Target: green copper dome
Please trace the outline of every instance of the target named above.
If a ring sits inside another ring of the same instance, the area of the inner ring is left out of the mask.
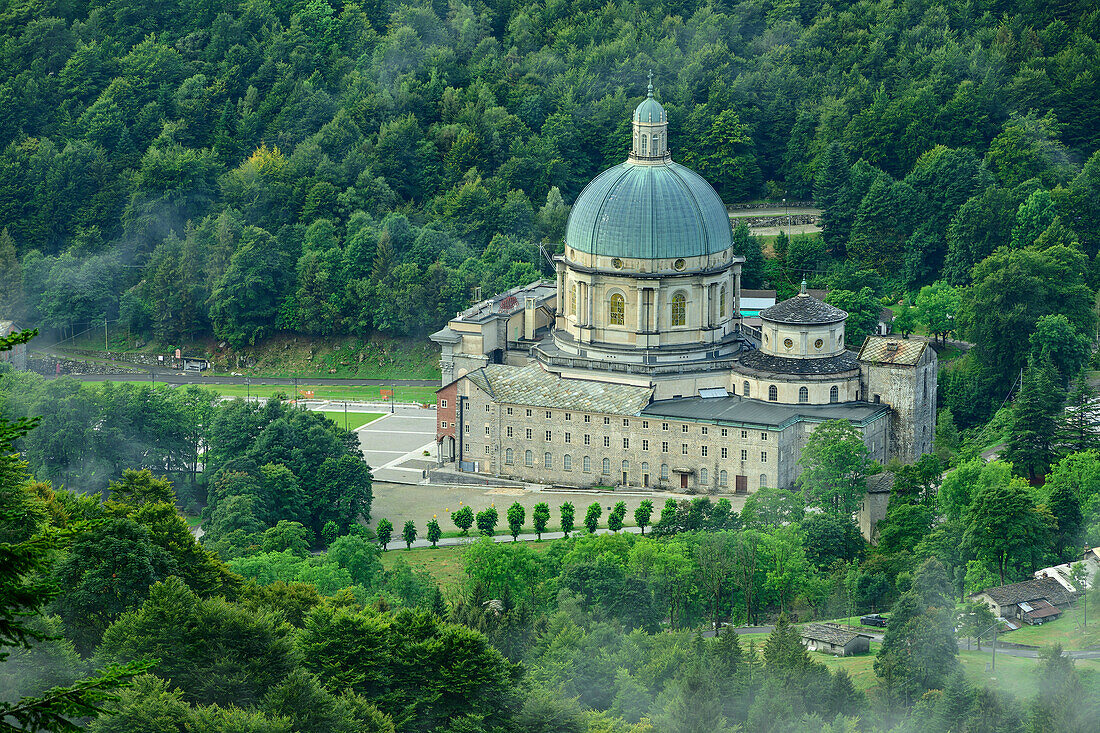
[[[625,258],[650,259],[700,256],[722,252],[732,245],[732,232],[726,208],[718,195],[706,180],[690,169],[673,162],[642,164],[627,161],[600,174],[583,190],[572,207],[567,225],[566,242],[568,246],[589,254]]]

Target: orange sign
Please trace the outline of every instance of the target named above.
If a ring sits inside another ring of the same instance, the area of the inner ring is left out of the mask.
[[[380,390],[380,394],[383,399],[389,399],[393,397],[394,393],[393,389],[384,389],[386,388]]]

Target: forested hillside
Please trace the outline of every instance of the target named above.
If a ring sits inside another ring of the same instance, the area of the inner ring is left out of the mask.
[[[912,291],[941,277],[967,284],[970,267],[1002,244],[1077,244],[1091,260],[1100,241],[1098,161],[1085,166],[1100,140],[1099,11],[1089,2],[972,3],[775,1],[601,3],[563,0],[424,3],[228,0],[158,2],[5,0],[0,6],[0,309],[31,324],[69,329],[109,318],[162,341],[176,342],[209,334],[243,346],[279,328],[311,334],[424,333],[468,302],[475,284],[487,294],[533,278],[546,267],[534,243],[560,243],[569,205],[587,180],[626,155],[630,111],[643,93],[647,69],[669,114],[674,157],[704,174],[728,202],[760,197],[818,198],[827,210],[827,262],[815,255],[795,265],[814,274],[846,254],[884,274],[875,295]],[[1037,194],[1032,227],[1012,227],[1018,208]]]

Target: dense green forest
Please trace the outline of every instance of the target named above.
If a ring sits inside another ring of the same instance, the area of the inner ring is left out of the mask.
[[[203,390],[83,384],[7,372],[0,378],[0,493],[0,721],[20,721],[30,729],[67,730],[60,720],[88,721],[88,731],[307,733],[683,733],[840,731],[1015,730],[1054,733],[1087,730],[1097,719],[1098,670],[1080,671],[1054,647],[1035,660],[1029,692],[1017,696],[975,683],[964,668],[956,639],[980,634],[993,621],[984,604],[958,604],[966,592],[1030,576],[1032,568],[1078,555],[1082,541],[1100,539],[1100,454],[1065,444],[1044,488],[1032,487],[1005,462],[985,463],[963,444],[900,468],[878,546],[865,544],[849,514],[874,466],[856,430],[840,420],[816,432],[803,455],[807,470],[802,492],[761,489],[736,513],[727,499],[697,498],[640,507],[635,518],[648,534],[592,534],[601,510],[596,502],[575,527],[573,505],[535,507],[544,527],[565,528],[574,536],[540,546],[482,538],[462,549],[460,578],[446,588],[400,559],[383,565],[387,537],[353,520],[371,515],[369,474],[341,430],[323,417],[280,404],[220,403]],[[873,690],[863,693],[844,669],[831,669],[805,648],[790,621],[834,618],[889,609],[885,638],[873,653]],[[195,540],[176,505],[205,501],[203,540]],[[776,627],[766,635],[741,638],[730,629],[706,639],[701,632],[728,624],[770,623]],[[49,435],[74,437],[82,428],[88,445],[80,456],[47,449]],[[198,415],[196,432],[149,443],[164,423],[185,422]],[[51,400],[64,406],[38,423],[24,416]],[[478,512],[478,530],[492,534],[499,517]],[[149,448],[119,457],[114,440]],[[195,444],[204,448],[201,472],[192,465]],[[64,459],[96,467],[87,478]],[[1097,441],[1097,429],[1085,427],[1076,439]],[[84,491],[41,480],[52,476]]]
[[[750,267],[745,283],[789,287],[789,269],[836,278],[836,286],[896,297],[942,278],[960,287],[980,274],[970,270],[999,247],[1072,246],[1092,262],[1100,245],[1100,161],[1091,158],[1100,141],[1099,12],[1091,3],[754,2],[603,4],[578,2],[421,4],[236,1],[166,2],[138,10],[124,3],[6,0],[0,7],[0,274],[0,308],[39,326],[69,330],[110,319],[169,344],[210,334],[242,346],[281,328],[311,334],[424,333],[470,300],[473,285],[493,293],[547,271],[535,243],[560,244],[569,203],[596,172],[624,159],[630,114],[651,68],[669,114],[674,156],[707,177],[729,203],[763,196],[815,199],[826,208],[826,251],[800,246],[789,266]],[[1057,260],[1096,279],[1091,263]]]

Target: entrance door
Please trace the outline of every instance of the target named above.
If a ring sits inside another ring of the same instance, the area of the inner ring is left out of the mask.
[[[626,472],[622,472],[622,485],[627,487],[628,483],[628,476]]]
[[[643,487],[649,487],[649,475],[649,473],[642,474],[642,483]]]
[[[735,493],[747,493],[747,476],[741,475],[735,475]]]
[[[688,488],[688,475],[685,473],[680,474],[680,488],[684,489]]]

